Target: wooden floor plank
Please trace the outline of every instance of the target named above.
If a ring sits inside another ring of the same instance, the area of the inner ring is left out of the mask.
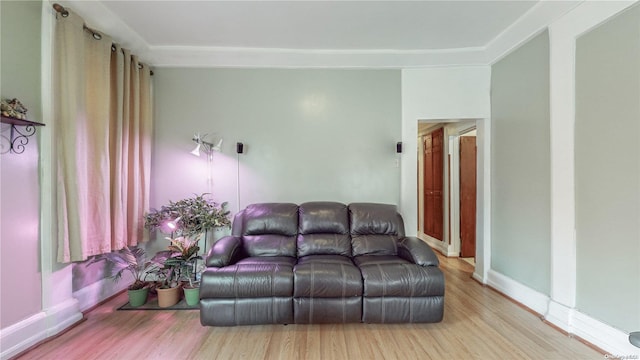
[[[119,359],[283,359],[434,359],[603,359],[602,354],[547,325],[537,316],[493,290],[478,283],[471,278],[473,267],[462,260],[439,256],[446,280],[445,309],[444,321],[436,324],[348,324],[243,326],[237,327],[204,327],[200,325],[198,311],[165,310],[161,311],[116,311],[126,300],[126,294],[117,297],[86,314],[86,320],[62,335],[23,354],[19,359],[83,359]]]

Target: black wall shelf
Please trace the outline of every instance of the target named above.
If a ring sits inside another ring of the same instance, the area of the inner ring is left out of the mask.
[[[45,126],[45,124],[37,122],[3,116],[1,116],[1,123],[11,124],[11,129],[9,141],[9,149],[3,151],[3,153],[10,152],[20,154],[24,152],[25,148],[29,141],[29,137],[35,134],[37,126]]]

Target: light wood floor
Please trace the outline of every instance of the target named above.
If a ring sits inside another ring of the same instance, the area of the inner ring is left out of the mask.
[[[547,325],[536,316],[489,288],[484,287],[470,278],[472,266],[460,259],[439,257],[446,277],[445,314],[443,322],[435,324],[413,324],[277,325],[230,327],[202,327],[199,322],[199,311],[116,311],[117,307],[126,302],[126,294],[121,295],[88,313],[85,321],[58,337],[35,348],[18,359],[290,359],[579,359],[602,359],[603,355]]]

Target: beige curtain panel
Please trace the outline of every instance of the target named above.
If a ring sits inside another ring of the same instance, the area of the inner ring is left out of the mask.
[[[54,45],[54,96],[55,108],[54,129],[57,179],[55,199],[57,206],[58,262],[82,261],[92,256],[135,245],[146,240],[143,228],[143,215],[149,204],[150,155],[152,127],[149,66],[138,63],[137,57],[113,44],[110,36],[85,29],[83,19],[70,11],[67,17],[57,14]]]

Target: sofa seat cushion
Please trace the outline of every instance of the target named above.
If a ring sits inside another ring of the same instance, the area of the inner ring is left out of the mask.
[[[315,263],[321,263],[325,264],[329,263],[340,264],[344,264],[353,266],[354,265],[352,261],[349,257],[338,255],[312,255],[308,256],[305,256],[298,258],[297,265]]]
[[[221,268],[209,268],[203,273],[200,294],[200,298],[245,298],[268,297],[291,297],[293,293],[293,266],[284,258],[273,258],[274,262],[271,263],[267,262],[241,263]]]
[[[353,260],[356,266],[361,267],[371,265],[378,265],[401,264],[411,264],[410,262],[398,256],[394,256],[386,255],[388,256],[368,255],[359,256],[354,258]]]
[[[237,262],[237,265],[254,264],[260,264],[287,265],[293,267],[296,263],[298,259],[291,257],[284,256],[280,257],[248,257],[241,260]]]
[[[364,282],[364,288],[363,295],[366,297],[413,297],[436,296],[444,295],[444,277],[439,268],[432,266],[423,267],[418,265],[412,264],[403,260],[395,262],[391,259],[385,259],[385,261],[370,261],[368,262],[360,261],[359,266]]]
[[[298,263],[294,268],[294,297],[343,298],[358,296],[362,296],[362,278],[360,272],[350,259],[346,257],[338,255],[310,255],[298,259]]]

